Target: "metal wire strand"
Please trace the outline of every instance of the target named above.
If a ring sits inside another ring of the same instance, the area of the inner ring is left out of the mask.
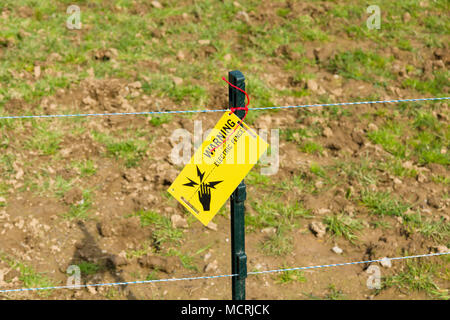
[[[138,115],[147,115],[170,114],[197,113],[223,112],[227,111],[231,111],[231,109],[203,109],[201,110],[178,110],[158,111],[136,112],[110,113],[63,114],[45,115],[33,115],[11,116],[0,116],[0,120],[15,119],[24,119],[47,118],[58,118],[81,117],[115,116]],[[320,107],[355,105],[371,104],[390,103],[410,102],[429,101],[448,100],[450,97],[436,97],[432,98],[403,99],[393,100],[366,101],[356,102],[331,103],[323,104],[300,105],[292,106],[282,106],[266,107],[248,108],[249,111],[255,111],[279,109],[307,108]]]
[[[75,289],[91,287],[113,286],[117,286],[139,284],[159,283],[164,282],[184,281],[191,280],[200,280],[233,277],[238,276],[238,274],[230,274],[226,275],[204,276],[196,277],[176,278],[168,279],[148,280],[138,281],[122,282],[108,283],[90,284],[70,286],[58,286],[34,288],[6,289],[0,291],[0,293],[25,292],[46,290],[67,289]],[[446,255],[450,254],[450,252],[443,253],[436,253],[390,258],[385,258],[372,260],[352,262],[333,264],[320,265],[303,267],[279,269],[262,271],[248,272],[248,275],[264,274],[290,271],[325,268],[352,265],[363,264],[393,260],[399,260]]]

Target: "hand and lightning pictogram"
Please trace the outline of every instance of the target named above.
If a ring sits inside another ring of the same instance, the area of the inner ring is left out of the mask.
[[[197,165],[197,177],[199,178],[199,182],[198,183],[188,177],[185,177],[190,181],[182,185],[185,186],[190,187],[194,187],[200,185],[200,187],[198,193],[200,203],[202,204],[204,212],[205,211],[210,211],[211,195],[211,189],[216,189],[215,186],[224,181],[216,181],[204,182],[203,180],[205,173],[204,171],[203,174]]]

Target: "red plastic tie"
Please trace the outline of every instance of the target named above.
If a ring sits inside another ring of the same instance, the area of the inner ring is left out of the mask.
[[[230,114],[235,112],[237,110],[245,110],[245,115],[237,125],[231,134],[224,139],[221,144],[212,149],[211,148],[211,152],[223,145],[228,139],[230,136],[234,134],[238,127],[240,127],[243,121],[247,115],[248,113],[248,106],[250,103],[250,99],[248,95],[245,91],[238,87],[232,84],[228,81],[227,81],[225,77],[222,77],[222,81],[223,80],[229,84],[232,87],[242,92],[246,95],[247,99],[247,105],[246,103],[245,107],[231,107],[230,110]]]

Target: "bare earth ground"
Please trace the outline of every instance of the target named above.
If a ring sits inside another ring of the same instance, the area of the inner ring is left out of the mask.
[[[448,22],[443,22],[435,35],[424,27],[427,17],[442,12],[441,20],[449,20],[445,5],[433,7],[430,1],[415,2],[411,14],[384,12],[382,21],[414,21],[418,36],[407,33],[384,38],[365,38],[352,28],[340,30],[339,25],[354,25],[365,29],[366,9],[355,2],[347,13],[344,3],[279,1],[265,5],[255,1],[196,6],[190,1],[161,1],[162,9],[142,1],[118,1],[116,5],[101,4],[82,5],[82,10],[145,18],[158,16],[157,10],[168,10],[135,37],[153,49],[129,60],[128,49],[102,42],[69,56],[44,42],[48,51],[34,62],[5,64],[22,50],[19,34],[46,33],[52,10],[60,10],[64,21],[65,1],[42,13],[25,1],[19,8],[12,2],[0,8],[2,17],[41,21],[41,32],[25,24],[20,31],[0,34],[0,57],[4,60],[0,95],[2,115],[116,112],[226,108],[228,89],[218,79],[234,68],[246,74],[253,107],[442,96],[448,96],[449,78]],[[82,284],[87,284],[230,274],[229,203],[223,208],[207,229],[165,192],[183,166],[172,164],[170,134],[179,127],[193,133],[194,120],[201,120],[204,131],[213,126],[220,116],[216,113],[156,117],[128,116],[22,120],[0,120],[0,290],[66,284],[68,266],[77,264],[82,271]],[[328,264],[447,251],[450,244],[449,149],[448,102],[364,105],[261,112],[249,114],[249,124],[254,128],[280,129],[280,166],[276,175],[262,176],[258,164],[246,180],[248,199],[246,203],[247,224],[246,243],[249,271]],[[267,275],[250,275],[247,280],[247,299],[449,299],[449,256],[407,261],[392,261],[392,267],[381,267],[382,287],[378,290],[367,288],[367,264]],[[1,299],[231,299],[231,278],[223,278],[123,286],[0,294]],[[205,26],[215,15],[224,14],[226,21],[238,21],[240,27],[203,42],[200,34],[173,31],[182,24]],[[269,32],[301,17],[311,17],[309,34],[280,41]],[[96,20],[89,19],[80,31],[64,31],[68,46],[81,47],[85,41],[95,41]],[[54,84],[52,79],[69,78],[67,85]],[[50,89],[41,89],[39,83],[44,76]],[[185,226],[171,222],[178,214]],[[67,75],[61,65],[65,62],[71,70]],[[71,82],[71,73],[83,75]],[[179,50],[182,42],[194,44]],[[331,249],[336,246],[342,249],[340,255]],[[193,72],[204,63],[204,71]],[[324,228],[323,235],[314,230]],[[391,45],[402,42],[402,48]]]

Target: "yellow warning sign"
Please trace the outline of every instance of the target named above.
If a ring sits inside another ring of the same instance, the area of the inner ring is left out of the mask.
[[[234,113],[226,112],[221,118],[200,147],[169,188],[168,192],[173,196],[190,212],[206,226],[231,195],[236,188],[267,149],[268,144],[243,122],[239,126],[240,120]]]

